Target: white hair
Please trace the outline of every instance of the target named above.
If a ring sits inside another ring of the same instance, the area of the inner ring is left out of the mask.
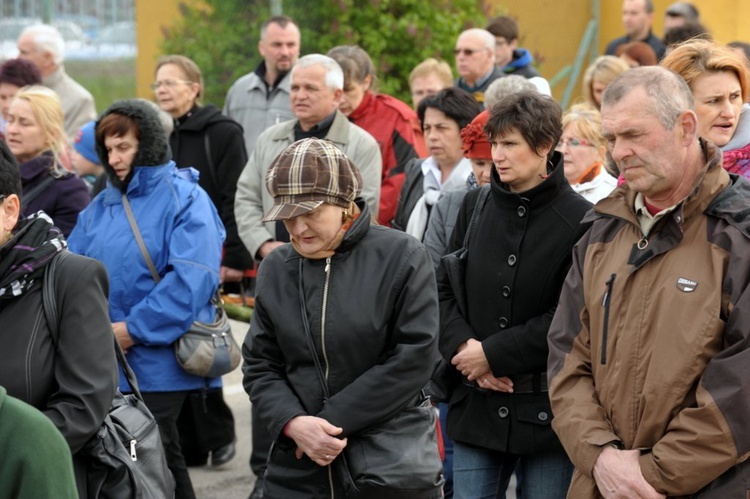
[[[467,34],[474,35],[480,37],[484,43],[486,49],[490,50],[494,55],[496,40],[494,35],[488,31],[484,29],[478,28],[472,28],[466,30],[462,32],[460,36]]]
[[[52,53],[54,64],[59,65],[63,63],[65,52],[65,43],[63,38],[59,31],[53,26],[42,24],[26,27],[22,32],[20,36],[30,35],[34,41],[35,47],[38,52],[48,52]]]
[[[322,65],[326,71],[325,82],[327,87],[336,90],[343,90],[344,86],[344,77],[343,72],[340,66],[333,58],[320,54],[310,54],[300,58],[296,63],[295,68],[304,68],[316,65]]]

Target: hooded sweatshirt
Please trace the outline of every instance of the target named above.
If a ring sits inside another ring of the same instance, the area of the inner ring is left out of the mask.
[[[528,78],[536,77],[540,76],[539,72],[532,66],[533,61],[533,57],[527,49],[520,48],[513,51],[513,58],[509,64],[502,68],[502,71],[507,75],[519,75]]]

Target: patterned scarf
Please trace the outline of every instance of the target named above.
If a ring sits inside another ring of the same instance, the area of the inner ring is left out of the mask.
[[[0,303],[6,300],[17,298],[29,289],[36,279],[42,275],[45,267],[57,253],[63,250],[67,245],[60,231],[52,224],[52,220],[42,211],[18,221],[14,235],[0,247]]]

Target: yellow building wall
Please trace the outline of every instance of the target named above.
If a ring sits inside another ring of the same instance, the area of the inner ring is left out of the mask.
[[[155,64],[161,54],[159,47],[163,36],[163,29],[170,26],[180,19],[179,3],[192,3],[196,0],[135,0],[135,13],[137,29],[138,56],[136,63],[136,95],[142,98],[153,99],[153,93],[149,87],[153,80]]]
[[[550,80],[567,66],[573,63],[587,25],[593,14],[592,4],[597,0],[488,0],[492,11],[508,13],[518,21],[521,34],[520,46],[529,49],[537,61],[541,75]],[[201,0],[135,0],[139,54],[137,62],[137,96],[151,98],[153,94],[148,87],[153,78],[153,70],[159,55],[159,45],[163,36],[163,29],[179,19],[179,3],[196,3]],[[692,0],[700,11],[702,21],[720,43],[725,43],[734,40],[750,41],[750,0]],[[599,0],[601,19],[598,53],[602,53],[610,40],[623,35],[621,16],[622,0]],[[664,11],[675,0],[654,0],[654,18],[653,31],[658,36],[662,36]],[[562,97],[568,79],[564,79],[553,88],[553,96],[559,101]],[[573,94],[573,102],[580,94],[580,75]]]

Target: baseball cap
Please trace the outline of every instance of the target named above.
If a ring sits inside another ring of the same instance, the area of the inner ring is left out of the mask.
[[[73,142],[74,149],[83,157],[94,164],[101,165],[101,162],[96,152],[95,143],[95,130],[96,120],[92,120],[81,127],[76,133]]]
[[[362,181],[359,170],[339,148],[330,141],[313,138],[308,138],[296,142],[288,147],[275,158],[266,174],[265,180],[267,189],[274,199],[274,205],[261,220],[265,222],[294,218],[309,212],[326,203],[347,209],[361,191]]]

